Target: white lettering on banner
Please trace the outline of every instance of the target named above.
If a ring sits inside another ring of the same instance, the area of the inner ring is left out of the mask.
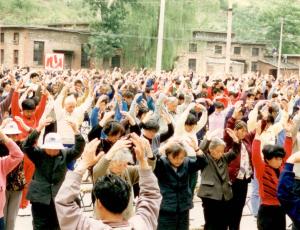
[[[64,66],[64,54],[56,53],[52,53],[54,54],[46,54],[45,57],[45,69],[48,70],[63,70]]]

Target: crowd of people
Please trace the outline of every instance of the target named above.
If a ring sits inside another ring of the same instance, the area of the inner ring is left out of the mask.
[[[286,214],[291,218],[294,230],[300,229],[300,175],[297,170],[300,159],[300,82],[298,76],[288,75],[276,77],[252,73],[237,77],[232,75],[200,76],[192,73],[170,72],[155,73],[146,69],[125,72],[118,68],[110,71],[96,70],[30,71],[27,67],[15,70],[1,70],[0,78],[0,230],[14,230],[18,211],[31,204],[32,223],[35,230],[78,229],[95,229],[188,230],[194,194],[201,198],[206,230],[239,230],[250,182],[252,186],[251,202],[252,213],[257,219],[257,229],[262,230],[286,230]],[[82,213],[79,197],[80,186],[86,175],[92,182],[93,219]]]

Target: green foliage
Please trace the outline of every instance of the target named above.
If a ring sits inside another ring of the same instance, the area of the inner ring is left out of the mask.
[[[296,0],[273,0],[266,2],[261,2],[260,4],[256,4],[257,0],[252,0],[249,6],[237,6],[236,10],[234,10],[234,19],[233,24],[234,32],[236,33],[239,40],[266,42],[271,50],[273,47],[278,49],[280,36],[280,30],[281,18],[284,18],[283,41],[282,53],[300,53],[300,3]]]
[[[124,21],[128,13],[126,7],[126,1],[117,1],[109,6],[106,0],[89,0],[89,3],[94,14],[97,18],[91,24],[91,29],[92,35],[89,41],[93,48],[92,52],[92,56],[99,58],[107,58],[111,57],[115,55],[118,49],[123,49],[123,39],[119,36],[124,30]]]
[[[37,25],[53,23],[68,22],[87,22],[91,20],[91,15],[89,10],[89,6],[82,0],[0,0],[0,24],[28,24]]]

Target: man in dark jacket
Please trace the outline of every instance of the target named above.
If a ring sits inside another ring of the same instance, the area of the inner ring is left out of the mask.
[[[44,143],[41,148],[35,146],[36,143],[42,129],[51,123],[50,119],[41,123],[35,131],[34,129],[24,142],[22,148],[23,152],[26,153],[29,158],[34,164],[36,168],[32,181],[29,187],[29,191],[26,198],[31,201],[32,206],[33,226],[34,230],[46,230],[59,229],[54,202],[55,197],[65,177],[68,163],[78,158],[83,151],[85,144],[84,138],[81,136],[75,123],[70,123],[70,125],[74,131],[75,135],[75,146],[71,149],[64,149],[60,138],[57,133],[50,133],[46,135]]]

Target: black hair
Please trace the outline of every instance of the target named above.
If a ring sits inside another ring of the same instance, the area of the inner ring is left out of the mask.
[[[21,106],[23,111],[24,110],[35,110],[36,106],[36,104],[34,100],[32,99],[26,99],[22,102]]]
[[[198,124],[197,123],[197,119],[195,115],[191,113],[190,112],[185,122],[185,125],[189,125],[190,126]]]
[[[120,135],[123,136],[125,132],[124,126],[118,122],[116,121],[110,121],[108,122],[104,125],[103,130],[104,134],[108,136],[114,136],[118,134],[122,134]]]
[[[138,109],[139,109],[137,114],[136,117],[140,119],[142,115],[150,111],[149,110],[147,107],[138,105]]]
[[[78,79],[74,81],[74,85],[78,84],[78,83],[82,85],[83,85],[82,81]]]
[[[179,94],[178,99],[180,100],[184,100],[185,98],[184,94]]]
[[[37,77],[39,77],[39,74],[35,72],[30,75],[30,79]]]
[[[2,87],[5,88],[7,84],[8,85],[11,85],[11,81],[9,80],[6,81],[2,83]]]
[[[94,195],[108,211],[113,213],[116,214],[121,214],[127,207],[130,199],[131,191],[130,185],[124,180],[120,177],[112,174],[108,174],[97,179],[93,189],[93,193]]]
[[[220,102],[216,101],[214,104],[215,108],[220,108],[224,109],[224,104]]]
[[[142,127],[143,129],[153,131],[158,132],[159,128],[159,124],[156,120],[152,119],[148,120],[147,122],[143,123],[142,122]]]
[[[284,158],[286,153],[285,152],[284,148],[282,146],[276,145],[265,145],[263,148],[262,152],[264,156],[264,159],[267,160],[271,160],[273,158],[277,157]]]

